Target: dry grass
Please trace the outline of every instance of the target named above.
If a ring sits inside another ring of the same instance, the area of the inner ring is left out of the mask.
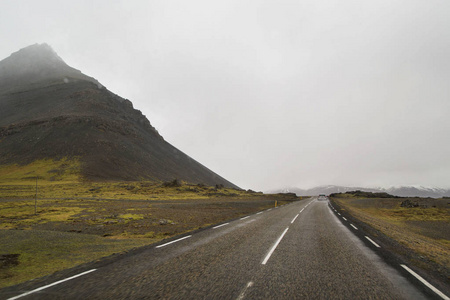
[[[0,288],[45,275],[108,255],[135,247],[153,243],[169,237],[245,215],[274,206],[274,199],[266,195],[255,196],[250,194],[246,197],[214,197],[197,199],[157,200],[105,200],[67,199],[39,200],[37,214],[34,214],[34,200],[0,200],[0,254],[20,254],[19,265],[3,269],[0,265]],[[278,205],[286,203],[282,198],[278,198]]]
[[[48,274],[86,262],[95,260],[105,256],[148,244],[155,240],[147,239],[127,239],[122,240],[102,238],[94,235],[65,232],[36,230],[0,230],[1,252],[11,254],[19,254],[18,264],[7,267],[0,268],[0,288],[12,285]]]
[[[228,188],[224,188],[216,189],[215,187],[183,184],[182,186],[172,187],[166,187],[160,182],[141,181],[135,182],[73,182],[38,180],[37,199],[67,199],[71,198],[98,199],[108,199],[157,200],[190,199],[207,199],[218,196],[247,196],[250,194],[244,191]],[[0,198],[21,199],[34,199],[36,195],[36,181],[23,184],[19,181],[9,182],[0,182]]]
[[[0,261],[0,287],[8,286],[70,267],[121,251],[148,244],[193,230],[256,212],[273,206],[277,199],[279,205],[295,200],[290,197],[250,192],[232,189],[183,184],[174,185],[160,182],[83,182],[78,175],[79,165],[77,161],[62,160],[58,161],[41,161],[25,166],[12,165],[0,168],[0,254],[19,254],[18,265],[2,266]],[[38,176],[37,213],[35,215],[35,180]]]
[[[177,185],[173,185],[161,182],[147,181],[125,182],[91,182],[83,180],[81,173],[81,165],[78,159],[63,158],[59,160],[52,160],[48,159],[38,160],[26,165],[13,164],[0,166],[0,198],[23,199],[30,199],[36,197],[36,186],[37,184],[37,199],[65,198],[90,198],[113,199],[153,200],[188,199],[206,199],[212,196],[225,196],[248,195],[245,191],[225,188],[221,188],[219,192],[213,187],[198,185],[188,185],[182,182]]]

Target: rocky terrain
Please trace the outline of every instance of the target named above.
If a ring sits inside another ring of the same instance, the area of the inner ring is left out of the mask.
[[[78,159],[81,163],[81,175],[86,180],[138,180],[143,179],[159,181],[178,179],[195,184],[200,183],[210,185],[221,184],[228,187],[238,187],[216,174],[164,140],[141,112],[133,108],[131,101],[122,98],[109,91],[96,80],[69,66],[46,44],[36,44],[20,50],[0,62],[0,166],[14,163],[22,165],[43,159]]]

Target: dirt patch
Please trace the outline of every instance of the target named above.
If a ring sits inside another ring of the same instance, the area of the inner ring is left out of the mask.
[[[19,258],[20,254],[0,254],[0,269],[5,269],[10,267],[17,266],[19,263]]]

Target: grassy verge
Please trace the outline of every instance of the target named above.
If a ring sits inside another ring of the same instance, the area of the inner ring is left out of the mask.
[[[94,235],[65,232],[38,230],[0,230],[0,239],[2,242],[1,251],[9,255],[3,257],[3,263],[0,274],[0,288],[20,283],[34,278],[43,276],[67,268],[72,267],[85,262],[92,261],[111,254],[120,252],[151,243],[152,240],[133,239],[119,240],[102,238]]]
[[[450,270],[450,208],[448,204],[448,199],[428,199],[410,198],[412,199],[398,198],[364,198],[354,197],[350,195],[342,195],[339,197],[333,197],[332,200],[340,206],[342,210],[347,212],[354,217],[380,232],[393,239],[414,253],[411,257],[414,264],[424,269],[430,269],[429,261],[433,263],[433,268],[449,280]],[[407,200],[418,205],[415,207],[402,207],[402,202]]]

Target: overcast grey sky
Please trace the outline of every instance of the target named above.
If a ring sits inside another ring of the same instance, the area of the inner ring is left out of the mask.
[[[0,4],[0,60],[30,44],[46,42],[70,65],[97,79],[110,90],[133,102],[134,107],[142,111],[167,141],[232,182],[246,189],[266,190],[290,186],[306,188],[324,184],[367,186],[416,185],[450,187],[450,0],[391,0],[363,1],[359,0],[235,1],[105,1],[44,1],[2,0]]]

